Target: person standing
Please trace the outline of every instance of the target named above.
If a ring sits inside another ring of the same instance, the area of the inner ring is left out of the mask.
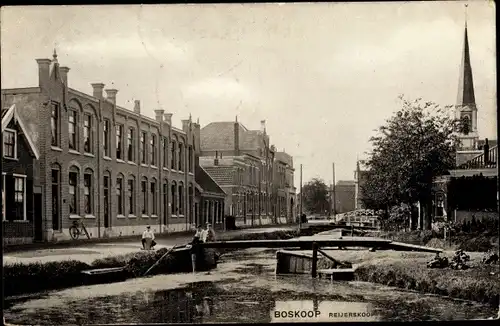
[[[212,228],[210,223],[208,223],[206,224],[205,237],[204,242],[211,242],[216,241],[216,238],[214,229]]]
[[[142,243],[143,249],[146,249],[145,246],[147,239],[149,239],[151,240],[151,244],[150,248],[153,249],[156,244],[155,239],[154,233],[151,230],[150,226],[147,226],[145,231],[143,232],[142,239]]]

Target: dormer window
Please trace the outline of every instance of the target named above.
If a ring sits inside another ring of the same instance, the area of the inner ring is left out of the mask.
[[[14,130],[9,129],[5,129],[3,133],[3,149],[4,157],[6,158],[15,159],[17,158],[17,154],[16,131]]]

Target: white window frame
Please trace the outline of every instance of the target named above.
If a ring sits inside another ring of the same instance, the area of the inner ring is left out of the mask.
[[[6,156],[5,151],[5,141],[2,134],[2,138],[3,154],[4,158],[12,160],[16,160],[18,159],[17,154],[17,147],[18,143],[17,138],[17,131],[14,129],[9,128],[5,128],[3,132],[12,132],[14,135],[14,156],[12,157]]]
[[[2,172],[2,182],[3,186],[2,191],[2,220],[4,221],[8,220],[6,218],[6,179],[6,173],[4,172]]]
[[[86,206],[84,209],[84,213],[86,218],[91,218],[95,217],[94,204],[94,178],[94,174],[92,173],[87,173],[89,172],[85,173],[84,174],[83,190],[83,194],[84,204],[85,202],[85,198],[87,195],[85,194],[86,188],[85,182],[86,176],[90,176],[90,183],[88,191],[89,191],[89,195],[88,193],[90,204],[90,212],[85,212]]]
[[[22,220],[13,220],[13,222],[23,222],[27,221],[27,213],[26,208],[27,204],[26,195],[26,180],[27,176],[26,175],[16,174],[12,174],[15,181],[15,178],[21,178],[23,181],[23,215],[24,215]]]
[[[69,114],[68,115],[68,146],[69,150],[75,151],[79,151],[79,129],[78,127],[79,115],[77,110],[72,108],[73,109],[68,110]],[[72,135],[69,129],[71,124],[73,124],[74,128],[73,132],[74,134],[74,148],[71,148],[69,141]],[[74,120],[72,123],[70,120],[71,116],[72,118],[73,116]],[[74,114],[74,116],[71,115]]]

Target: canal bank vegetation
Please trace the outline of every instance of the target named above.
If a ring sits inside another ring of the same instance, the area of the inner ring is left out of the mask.
[[[82,271],[93,269],[125,267],[123,272],[125,278],[140,277],[167,252],[167,248],[151,251],[140,251],[128,254],[97,259],[90,264],[75,260],[57,261],[41,263],[24,263],[7,264],[3,266],[4,296],[11,296],[83,285]],[[191,271],[191,261],[189,255],[167,255],[148,273],[149,275],[174,273]],[[277,239],[290,239],[299,235],[298,231],[279,231],[270,232],[246,233],[223,240],[254,240]]]
[[[457,270],[450,268],[435,269],[427,267],[427,262],[435,256],[430,253],[383,251],[374,252],[355,250],[347,251],[335,251],[332,255],[337,259],[351,262],[356,266],[355,275],[356,280],[376,283],[421,292],[449,296],[455,298],[476,301],[498,306],[499,302],[500,287],[499,264],[485,264],[481,262],[486,254],[475,252],[469,253],[470,259],[469,264],[471,268],[464,270]],[[453,252],[446,251],[441,256],[453,256]]]
[[[469,232],[459,231],[453,233],[445,239],[443,230],[418,230],[403,232],[405,231],[384,231],[377,233],[368,233],[364,236],[373,236],[400,242],[426,246],[448,250],[455,250],[460,249],[469,252],[476,252],[499,251],[499,243],[498,224],[497,229],[491,228]]]

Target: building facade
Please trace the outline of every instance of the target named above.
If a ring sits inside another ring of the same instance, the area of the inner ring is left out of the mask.
[[[196,225],[203,225],[210,222],[214,227],[214,228],[223,229],[225,204],[226,193],[224,191],[218,184],[205,170],[205,169],[197,164],[195,174],[197,185],[200,185],[196,189],[197,192],[195,202],[195,207]]]
[[[275,203],[276,206],[275,215],[280,217],[280,219],[286,218],[287,223],[292,223],[297,220],[296,201],[296,188],[294,185],[294,176],[293,157],[284,151],[276,152],[275,157],[274,172],[275,176],[274,189],[274,195],[277,199]]]
[[[15,104],[1,110],[3,139],[2,148],[2,227],[3,243],[7,245],[12,244],[24,244],[42,240],[43,229],[42,225],[43,221],[41,213],[42,205],[39,177],[39,172],[37,168],[37,161],[40,155],[31,138],[22,119],[19,115]]]
[[[39,82],[37,87],[2,90],[2,106],[15,104],[19,115],[25,122],[27,131],[40,155],[38,166],[42,196],[44,240],[48,241],[69,238],[69,228],[75,220],[83,222],[91,237],[108,237],[140,234],[146,225],[151,225],[154,232],[170,232],[190,229],[195,220],[195,152],[199,144],[200,126],[189,119],[182,120],[182,130],[172,126],[172,114],[155,109],[155,120],[141,114],[140,100],[136,100],[133,110],[117,106],[117,89],[106,89],[106,97],[103,93],[105,85],[101,83],[92,84],[93,94],[89,95],[69,87],[68,78],[69,68],[60,66],[55,52],[52,59],[37,59]]]
[[[286,223],[287,215],[286,192],[286,163],[276,160],[276,148],[270,145],[269,138],[265,128],[265,121],[261,121],[261,130],[250,130],[236,120],[232,122],[213,122],[202,128],[200,132],[201,142],[200,164],[221,187],[226,194],[225,214],[236,217],[236,225],[258,225],[274,223]],[[278,178],[283,175],[281,182],[278,186]]]
[[[355,210],[364,209],[365,209],[365,205],[363,203],[363,185],[366,180],[366,173],[367,169],[363,160],[358,160],[356,165],[356,169],[354,174],[355,184]]]
[[[355,210],[355,196],[356,186],[355,181],[349,181],[339,180],[335,186],[335,205],[336,213],[339,214],[349,212]]]

